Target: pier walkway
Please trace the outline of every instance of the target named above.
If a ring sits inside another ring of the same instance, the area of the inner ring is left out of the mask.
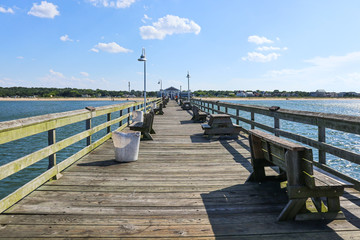
[[[239,136],[239,140],[209,140],[203,137],[200,124],[191,122],[191,113],[182,110],[171,100],[164,110],[165,115],[155,116],[153,141],[141,141],[139,161],[121,164],[114,161],[114,149],[110,140],[65,170],[59,180],[48,182],[0,215],[0,238],[8,239],[15,238],[53,239],[72,238],[105,238],[109,239],[130,238],[147,238],[234,239],[360,239],[360,193],[353,189],[346,189],[340,203],[347,220],[297,222],[293,221],[277,222],[276,219],[287,202],[286,189],[279,189],[279,182],[257,183],[245,183],[251,169],[249,149],[246,136]]]

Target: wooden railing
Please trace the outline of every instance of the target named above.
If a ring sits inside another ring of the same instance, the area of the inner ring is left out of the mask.
[[[353,134],[360,135],[360,117],[344,115],[292,110],[272,108],[260,106],[239,104],[230,103],[226,102],[197,99],[192,99],[191,102],[202,110],[209,113],[222,113],[229,114],[237,125],[241,122],[249,124],[252,130],[256,127],[286,138],[294,140],[310,146],[318,150],[318,162],[314,162],[316,166],[354,184],[356,189],[360,189],[360,182],[357,180],[330,167],[326,164],[326,153],[328,153],[356,164],[360,165],[360,154],[326,143],[326,129],[330,129]],[[318,134],[317,140],[298,134],[280,129],[280,120],[285,120],[298,123],[316,126]],[[271,117],[273,120],[273,125],[269,126],[256,121],[255,114]],[[249,117],[247,118],[240,116],[240,112],[249,112]],[[245,133],[248,130],[244,129]]]
[[[25,196],[46,182],[51,179],[58,179],[60,172],[103,143],[112,137],[111,126],[117,125],[117,131],[123,130],[130,122],[131,112],[137,110],[143,110],[143,102],[132,102],[120,104],[93,108],[89,106],[85,109],[39,116],[15,120],[3,122],[0,122],[0,145],[40,133],[44,132],[48,132],[48,146],[4,165],[0,166],[0,180],[14,174],[43,159],[48,157],[49,161],[49,165],[48,170],[7,196],[0,200],[0,213],[4,211]],[[56,142],[56,128],[83,121],[86,128],[86,130],[58,142]],[[86,147],[64,160],[57,164],[56,159],[56,153],[65,148],[86,138]],[[92,127],[92,119],[102,115],[107,115],[107,121],[96,126]],[[92,142],[92,135],[106,128],[106,134],[96,141]],[[150,109],[150,103],[154,102],[159,103],[161,99],[155,99],[147,101],[147,108]],[[119,112],[119,117],[115,119],[111,119],[111,113]]]

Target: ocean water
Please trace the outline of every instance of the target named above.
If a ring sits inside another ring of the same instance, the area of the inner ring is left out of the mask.
[[[119,101],[20,101],[8,101],[0,102],[0,122],[16,119],[34,116],[52,113],[83,109],[87,106],[91,106],[95,107],[122,103]],[[302,110],[307,111],[333,113],[347,115],[360,116],[360,100],[270,100],[248,100],[244,101],[229,101],[229,102],[252,105],[269,106],[279,106],[283,109]],[[47,133],[41,133],[36,135],[8,143],[0,145],[0,166],[38,150],[47,146]],[[47,169],[48,163],[47,158],[7,178],[0,181],[0,199],[7,195],[42,173]],[[326,132],[326,142],[360,154],[360,136],[327,129]],[[327,154],[327,163],[332,167],[355,178],[360,180],[360,166],[334,156]],[[317,139],[317,128],[314,126],[286,121],[280,119],[280,128],[292,132],[306,136],[310,138]],[[61,140],[85,130],[85,123],[84,121],[57,129],[56,134],[57,141]],[[57,163],[62,161],[81,149],[86,146],[85,139],[57,153]],[[273,118],[255,114],[256,121],[269,126],[273,126]],[[106,116],[101,116],[94,119],[93,124],[95,126],[106,121]],[[107,134],[105,129],[92,136],[94,141]],[[239,112],[242,117],[250,119],[250,113],[244,112]],[[249,129],[249,124],[241,123],[243,127]],[[112,118],[118,117],[120,113],[113,113]],[[314,157],[317,161],[317,150],[314,150]],[[115,130],[117,126],[112,126],[111,130]]]
[[[101,106],[119,104],[127,101],[0,101],[0,122],[29,117],[53,113],[83,109],[87,106],[99,107]],[[47,146],[47,132],[38,134],[0,145],[0,166],[41,149]],[[48,159],[46,158],[0,181],[0,199],[4,197],[42,173],[47,170],[48,164]],[[56,141],[60,141],[66,138],[81,132],[85,130],[85,121],[76,123],[56,129]],[[82,140],[62,150],[57,153],[57,163],[61,162],[86,146],[86,139]],[[92,126],[96,126],[106,121],[107,115],[93,118]],[[104,129],[93,135],[92,140],[96,141],[106,134],[106,129]],[[112,114],[112,120],[120,116],[119,112]],[[112,131],[118,127],[113,125],[111,128]],[[124,110],[124,114],[128,113]]]
[[[316,112],[330,113],[356,116],[360,116],[360,100],[347,100],[342,100],[265,100],[227,101],[233,103],[263,106],[269,107],[274,106],[278,106],[282,109],[298,110]],[[326,129],[326,142],[334,146],[341,148],[360,154],[360,137],[359,135],[342,132],[330,129]],[[360,166],[353,163],[330,154],[326,154],[326,160],[328,165],[337,170],[359,180],[360,180]],[[280,129],[308,137],[317,140],[318,134],[318,130],[316,126],[288,121],[284,120],[280,120]],[[255,121],[273,127],[273,118],[257,114],[255,114]],[[314,161],[318,161],[318,150],[313,148]],[[250,113],[246,112],[240,112],[240,116],[250,119]],[[250,129],[250,124],[240,123],[241,126],[247,129]],[[228,111],[232,114],[235,114],[235,111]]]

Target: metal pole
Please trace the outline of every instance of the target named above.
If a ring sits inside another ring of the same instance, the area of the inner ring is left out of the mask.
[[[189,80],[190,79],[189,70],[187,75],[188,81],[188,101],[190,101],[190,93]]]
[[[144,61],[144,113],[146,113],[146,61]]]

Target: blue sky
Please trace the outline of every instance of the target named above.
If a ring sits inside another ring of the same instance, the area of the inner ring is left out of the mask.
[[[147,90],[159,90],[158,80],[162,80],[164,89],[171,86],[187,89],[186,73],[190,71],[190,89],[195,90],[203,89],[228,90],[293,90],[314,91],[318,89],[329,91],[353,91],[360,92],[360,1],[304,0],[223,0],[61,0],[36,1],[32,0],[0,0],[0,87],[18,86],[33,87],[67,87],[116,90],[127,90],[129,80],[133,90],[143,90],[143,63],[137,61],[141,54],[142,47],[146,48],[147,66]]]

